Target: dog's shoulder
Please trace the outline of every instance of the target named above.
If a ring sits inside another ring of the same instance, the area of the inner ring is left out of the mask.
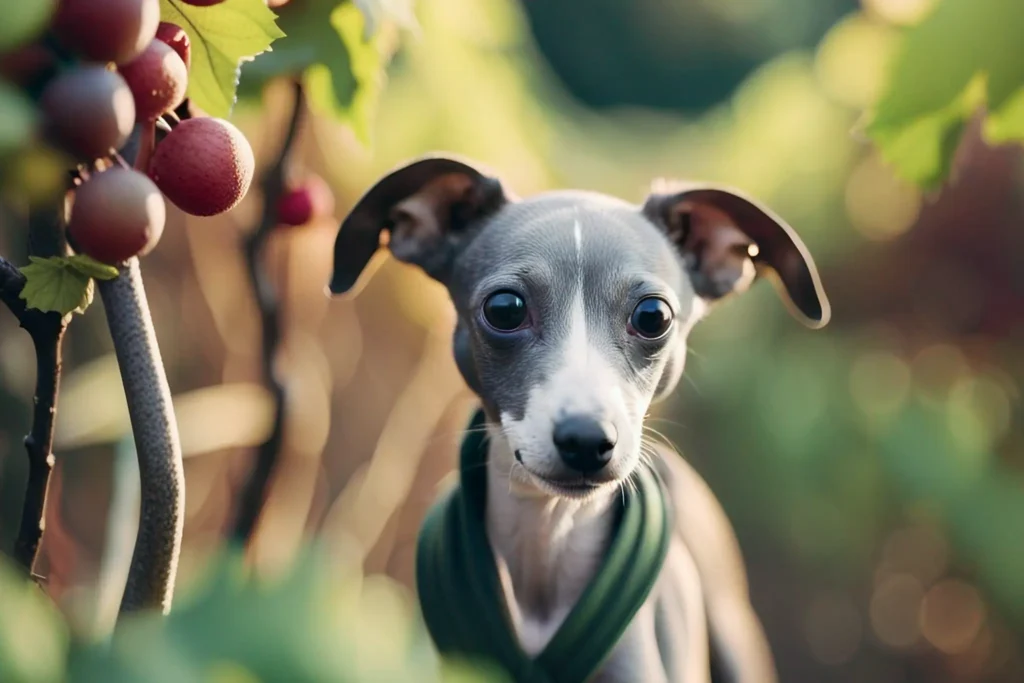
[[[656,461],[656,468],[664,483],[673,507],[675,532],[683,541],[693,556],[709,599],[721,594],[740,595],[746,600],[747,580],[740,548],[728,516],[704,479],[682,456],[665,448]]]
[[[737,538],[726,513],[706,482],[692,466],[678,453],[664,449],[660,458],[655,459],[656,468],[665,485],[674,510],[674,532],[687,548],[697,569],[707,613],[713,670],[712,681],[754,681],[773,683],[777,680],[772,656],[760,623],[751,606],[746,570]]]

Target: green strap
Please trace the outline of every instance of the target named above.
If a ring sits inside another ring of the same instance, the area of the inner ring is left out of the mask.
[[[526,654],[518,643],[504,599],[485,525],[487,441],[483,411],[474,416],[462,445],[460,457],[460,485],[441,498],[428,512],[418,539],[416,580],[423,617],[434,642],[441,654],[488,659],[500,664],[517,683],[584,683],[600,668],[649,594],[659,574],[667,552],[670,530],[667,500],[659,479],[649,467],[639,467],[634,486],[625,489],[612,540],[602,566],[549,644],[535,659]]]

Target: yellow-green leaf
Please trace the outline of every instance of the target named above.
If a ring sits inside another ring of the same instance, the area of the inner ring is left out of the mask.
[[[70,266],[85,276],[101,280],[110,280],[118,277],[119,273],[117,268],[100,262],[84,254],[76,254],[66,258]]]
[[[67,628],[53,604],[39,588],[0,556],[0,604],[4,605],[0,613],[0,679],[7,681],[21,681],[37,683],[57,683],[65,680],[65,660],[68,647],[68,635]]]
[[[20,269],[27,280],[20,295],[28,307],[46,312],[55,311],[64,315],[74,312],[83,313],[93,300],[93,280],[71,265],[67,258],[57,257],[44,258],[30,257],[31,264]]]
[[[1021,57],[1020,41],[1024,31],[1024,2],[1001,0],[940,0],[934,11],[918,25],[908,31],[884,92],[866,129],[883,154],[901,176],[926,188],[934,188],[946,178],[965,123],[983,103],[990,115],[984,133],[991,142],[1024,141],[1024,61]]]
[[[220,4],[204,7],[190,5],[178,0],[161,0],[161,19],[184,28],[191,42],[192,56],[187,95],[198,107],[212,116],[228,117],[234,105],[241,64],[268,50],[273,42],[285,35],[276,24],[274,13],[266,7],[264,0],[226,0]]]
[[[282,75],[302,76],[311,107],[314,111],[350,125],[361,141],[368,142],[370,135],[370,121],[383,79],[383,60],[376,39],[367,39],[364,33],[365,17],[352,2],[333,0],[306,0],[301,3],[291,2],[280,9],[280,24],[287,36],[275,44],[273,52],[262,54],[245,69],[243,87],[253,91],[271,78]]]

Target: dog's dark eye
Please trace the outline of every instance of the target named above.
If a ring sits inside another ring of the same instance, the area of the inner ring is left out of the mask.
[[[671,327],[673,316],[672,310],[664,300],[656,297],[649,297],[640,301],[635,308],[630,318],[629,331],[634,334],[647,339],[658,339],[665,335]]]
[[[527,318],[527,309],[525,301],[516,293],[508,291],[503,291],[492,294],[485,302],[483,308],[484,318],[489,325],[498,331],[507,332],[514,331],[522,327]]]

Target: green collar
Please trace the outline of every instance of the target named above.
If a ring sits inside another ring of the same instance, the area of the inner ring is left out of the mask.
[[[645,465],[638,468],[634,487],[625,487],[614,534],[602,566],[548,645],[535,659],[527,655],[519,645],[504,598],[485,525],[487,440],[483,411],[474,416],[460,451],[460,485],[444,496],[429,511],[420,532],[417,551],[417,586],[424,619],[435,645],[442,654],[492,660],[508,671],[517,683],[584,683],[604,662],[647,597],[658,576],[667,551],[670,530],[667,501],[657,475]]]

